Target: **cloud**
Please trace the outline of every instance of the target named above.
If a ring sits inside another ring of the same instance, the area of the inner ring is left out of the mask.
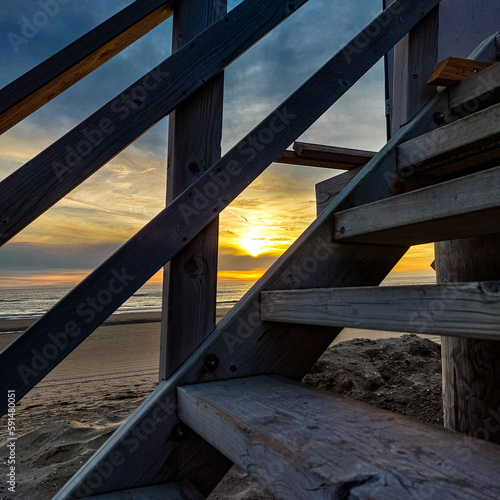
[[[168,119],[164,119],[136,141],[0,250],[1,269],[90,269],[97,265],[144,225],[165,206],[166,160]],[[225,73],[224,121],[222,147],[227,151],[316,71],[375,16],[381,6],[378,0],[362,0],[356,3],[337,0],[311,0],[269,35],[240,57]],[[243,270],[267,268],[315,218],[315,184],[340,172],[314,168],[273,165],[243,192],[221,215],[221,270]],[[0,136],[0,177],[5,177],[29,160],[163,60],[169,55],[172,23],[170,19],[8,132]],[[19,0],[3,4],[0,22],[0,86],[5,85],[130,3],[130,0],[94,0],[62,3],[58,12],[27,44],[20,45],[16,54],[8,37],[9,33],[21,33],[24,17],[30,20],[40,8],[38,2]],[[380,63],[300,138],[309,142],[376,150],[385,143],[383,68]],[[241,244],[244,237],[262,246],[263,253],[253,258]],[[229,0],[229,9],[234,8],[241,1]],[[424,262],[428,252],[412,261]]]

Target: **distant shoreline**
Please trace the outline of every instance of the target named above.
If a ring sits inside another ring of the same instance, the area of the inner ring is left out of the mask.
[[[146,311],[122,312],[115,313],[106,320],[102,326],[130,325],[134,324],[157,323],[161,321],[161,310]],[[0,318],[0,335],[5,334],[19,334],[28,328],[41,317],[30,317],[28,318],[10,319]],[[219,321],[233,307],[225,305],[216,308],[216,321]]]

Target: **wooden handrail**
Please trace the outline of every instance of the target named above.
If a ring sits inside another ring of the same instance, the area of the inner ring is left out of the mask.
[[[173,12],[171,7],[175,0],[137,0],[57,53],[0,90],[0,135],[69,88],[168,18]]]
[[[7,241],[44,212],[161,119],[173,111],[176,107],[292,13],[309,0],[273,0],[272,5],[263,10],[260,0],[246,0],[162,63],[33,159],[20,168],[0,183],[0,218],[4,224],[0,227],[0,246]]]
[[[0,354],[0,378],[2,385],[14,390],[18,400],[46,375],[167,262],[181,250],[278,157],[285,148],[301,135],[343,95],[396,43],[434,7],[440,0],[422,0],[417,6],[408,0],[396,6],[394,11],[388,10],[342,50],[333,57],[314,75],[166,208]],[[358,39],[368,33],[373,33],[368,46],[358,51]],[[7,411],[7,401],[1,401],[0,415]],[[374,33],[373,27],[383,25],[381,29]],[[40,362],[33,361],[41,355]]]

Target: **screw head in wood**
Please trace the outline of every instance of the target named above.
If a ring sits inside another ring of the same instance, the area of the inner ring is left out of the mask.
[[[433,120],[436,125],[442,125],[445,123],[446,119],[445,115],[441,112],[436,112],[433,116]]]
[[[211,355],[207,355],[203,361],[203,369],[209,372],[214,372],[217,368],[219,364],[219,360],[217,356],[214,354],[209,354]]]
[[[171,434],[171,439],[174,441],[181,442],[187,440],[187,439],[189,435],[189,429],[185,424],[181,423],[177,423],[173,428]]]

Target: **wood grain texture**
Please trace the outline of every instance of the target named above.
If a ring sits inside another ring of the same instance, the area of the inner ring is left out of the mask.
[[[294,151],[301,157],[305,157],[318,160],[326,160],[346,164],[353,164],[353,168],[368,163],[376,154],[376,152],[331,146],[314,144],[301,142],[295,142],[293,146]]]
[[[449,97],[450,107],[453,111],[461,116],[467,116],[472,112],[476,112],[494,104],[500,102],[500,63],[496,63],[470,78],[456,85],[449,89]]]
[[[499,487],[500,447],[464,436],[352,400],[332,395],[280,377],[263,376],[182,387],[178,389],[180,418],[245,470],[265,484],[268,490],[282,500],[328,500],[335,499],[390,500],[432,498],[447,500],[497,499]]]
[[[137,138],[169,113],[298,8],[308,0],[275,0],[264,9],[262,0],[245,0],[226,15],[224,19],[214,24],[177,52],[48,148],[0,183],[0,215],[3,223],[0,235],[0,245],[8,240],[96,171]]]
[[[205,498],[192,484],[187,481],[151,486],[128,490],[124,490],[91,497],[94,500],[182,500],[204,500]]]
[[[177,385],[274,372],[288,377],[302,378],[338,333],[339,329],[315,328],[313,336],[309,327],[288,325],[270,329],[260,321],[258,299],[261,290],[339,286],[378,285],[405,252],[404,248],[363,245],[342,245],[332,242],[332,214],[342,206],[346,207],[386,197],[389,191],[386,175],[394,175],[395,145],[432,128],[431,115],[446,106],[448,101],[439,99],[427,107],[416,122],[395,136],[390,144],[366,167],[367,172],[312,225],[246,296],[218,325],[208,338],[168,381],[162,382],[143,404],[56,496],[56,500],[79,497],[81,491],[98,479],[100,486],[94,489],[94,494],[126,487],[138,486],[190,476],[193,472],[203,470],[206,476],[220,480],[212,453],[202,448],[202,441],[176,443],[171,438],[172,428],[178,421],[174,414]],[[434,2],[416,4],[410,1],[402,3],[405,7],[392,21],[378,40],[372,40],[371,45],[348,59],[342,51],[286,102],[287,114],[297,115],[284,129],[276,134],[275,141],[247,163],[236,186],[230,185],[224,203],[232,198],[232,192],[247,183],[248,177],[256,176],[255,168],[263,169],[282,153],[338,95],[346,90],[346,83],[352,84],[361,70],[379,60],[383,52],[434,6]],[[165,404],[173,411],[161,420],[161,424],[151,428],[137,447],[130,447],[130,440],[141,426],[158,416]],[[103,478],[98,468],[116,453],[124,460],[107,478]],[[215,372],[207,372],[202,369],[203,359],[209,354],[216,354],[220,362]],[[145,240],[141,245],[142,263],[155,264],[150,257],[154,246]],[[199,225],[206,225],[208,216],[206,211],[191,220],[192,231],[196,235]],[[276,117],[274,112],[252,134],[267,128]],[[225,161],[233,160],[234,150],[211,168],[221,168]],[[168,255],[162,243],[157,251],[167,260]],[[196,486],[205,495],[205,484],[196,482]],[[192,199],[194,191],[188,190],[186,200]],[[206,176],[203,181],[197,181],[197,188],[203,187]],[[149,274],[152,269],[141,271],[141,275]]]
[[[307,166],[340,170],[349,170],[353,169],[353,164],[349,163],[341,162],[334,160],[321,159],[298,155],[295,151],[286,150],[284,153],[279,156],[275,163],[279,163],[291,165]]]
[[[295,323],[324,326],[344,327],[424,334],[443,335],[500,340],[500,282],[474,282],[450,285],[396,286],[274,291],[261,292],[261,319],[265,321]]]
[[[436,93],[435,87],[426,86],[426,82],[438,63],[438,53],[437,46],[439,18],[439,7],[437,7],[427,17],[405,36],[403,40],[394,47],[394,65],[392,107],[392,130],[393,134],[412,119]]]
[[[374,203],[350,209],[335,215],[335,238],[342,241],[389,244],[406,246],[466,237],[480,234],[500,231],[500,193],[497,186],[500,182],[500,167],[496,168],[404,194]]]
[[[500,444],[500,362],[500,342],[452,337],[442,338],[444,423],[447,428],[478,438]],[[436,244],[437,282],[453,284],[458,281],[500,279],[500,233],[459,240],[447,241]],[[476,328],[479,336],[482,332],[482,325],[479,321]]]
[[[349,171],[322,182],[315,185],[316,194],[316,201],[317,215],[319,216],[326,208],[341,192],[359,173],[363,167],[358,167]]]
[[[173,0],[137,0],[48,59],[0,90],[0,135],[22,120],[73,85],[130,45],[172,15]]]
[[[219,220],[215,219],[195,238],[166,265],[164,276],[159,379],[166,380],[201,343],[215,327],[217,284]],[[222,73],[176,109],[169,118],[167,185],[167,204],[174,199],[221,157],[222,119],[224,84],[224,77]],[[197,35],[225,14],[227,9],[226,1],[200,0],[182,0],[174,15],[172,52],[176,52]]]
[[[500,158],[500,103],[491,107],[468,116],[401,145],[398,149],[397,166],[398,173],[406,177],[423,174],[439,176],[458,172]]]
[[[487,154],[481,158],[479,164],[466,165],[465,170],[461,168],[459,163],[441,169],[438,163],[434,172],[430,171],[428,176],[426,172],[418,173],[419,165],[413,165],[401,174],[397,176],[390,189],[393,195],[401,194],[450,180],[459,176],[472,173],[497,166],[494,152],[491,157]],[[487,91],[478,99],[474,99],[460,107],[452,107],[451,103],[453,92],[463,86],[470,89],[472,84],[476,90],[493,86],[492,77],[484,77],[484,71],[489,75],[491,67],[478,74],[463,82],[447,90],[450,102],[450,108],[442,112],[444,122],[449,124],[498,103],[499,97],[496,92]],[[497,50],[496,34],[487,38],[469,55],[469,59],[495,62],[500,54]],[[422,154],[422,150],[414,150],[415,156]],[[424,150],[433,144],[422,144]],[[481,150],[474,152],[480,154]]]
[[[430,77],[427,83],[428,85],[445,86],[451,86],[461,81],[463,81],[469,78],[475,74],[491,66],[491,62],[475,61],[468,59],[452,57],[448,57],[438,65],[436,69]]]

